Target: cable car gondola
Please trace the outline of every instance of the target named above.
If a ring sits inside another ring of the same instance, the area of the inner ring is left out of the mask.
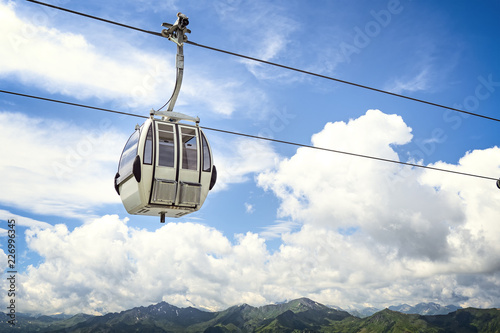
[[[163,222],[165,217],[179,217],[198,210],[203,204],[209,191],[215,185],[217,172],[213,164],[212,153],[207,138],[198,125],[190,125],[169,120],[155,119],[153,114],[142,126],[138,126],[127,142],[120,159],[118,171],[115,177],[115,187],[128,213],[132,214],[161,216]]]
[[[200,209],[208,194],[215,184],[217,176],[217,172],[213,162],[212,153],[208,140],[199,126],[199,119],[172,111],[180,89],[183,71],[183,43],[186,39],[184,32],[190,32],[186,27],[189,21],[185,15],[178,13],[178,19],[174,25],[163,23],[170,29],[164,29],[161,34],[178,44],[178,51],[176,60],[177,72],[176,85],[168,107],[167,111],[150,111],[150,117],[141,126],[137,126],[124,147],[114,181],[114,186],[129,214],[160,216],[161,222],[165,222],[165,217],[180,217]],[[182,123],[180,121],[189,121],[195,124]]]

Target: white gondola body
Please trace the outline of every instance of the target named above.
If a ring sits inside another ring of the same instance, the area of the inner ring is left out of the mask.
[[[212,154],[208,141],[199,126],[176,123],[150,118],[131,135],[124,149],[120,160],[118,173],[115,177],[115,187],[128,213],[136,215],[142,215],[174,217],[180,217],[200,209],[215,182],[216,171],[213,165]]]

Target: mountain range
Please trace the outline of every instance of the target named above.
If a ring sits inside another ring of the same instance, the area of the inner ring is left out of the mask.
[[[214,333],[237,332],[382,332],[465,332],[500,332],[500,309],[458,309],[448,314],[436,315],[407,314],[389,309],[384,309],[364,318],[357,317],[345,311],[326,306],[305,297],[285,303],[255,307],[245,304],[234,306],[220,312],[207,312],[192,307],[180,308],[163,302],[145,307],[139,307],[117,313],[110,313],[103,316],[94,316],[79,314],[68,318],[64,316],[42,316],[37,318],[20,314],[16,316],[17,322],[15,327],[7,324],[8,316],[3,314],[0,327],[0,332],[162,332],[199,332]],[[414,307],[404,305],[397,307],[402,311],[416,311],[418,307],[425,308],[422,303]]]
[[[432,315],[445,315],[458,310],[462,308],[454,305],[442,306],[438,304],[430,302],[432,303],[420,303],[414,306],[412,306],[405,304],[394,306],[389,306],[388,309],[390,310],[407,314]],[[384,310],[372,307],[367,307],[362,309],[346,310],[351,314],[358,317],[363,318],[370,316],[382,310]]]
[[[434,303],[419,303],[418,305],[412,306],[405,304],[397,306],[390,306],[388,309],[399,312],[409,314],[432,315],[445,315],[452,312],[459,310],[461,308],[454,305],[441,306],[441,305]]]

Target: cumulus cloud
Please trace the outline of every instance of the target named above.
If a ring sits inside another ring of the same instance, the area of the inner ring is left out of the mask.
[[[367,160],[361,160],[355,157],[312,150],[307,148],[300,148],[295,155],[288,159],[281,161],[277,170],[261,174],[258,179],[260,185],[265,189],[272,190],[282,201],[280,216],[290,216],[295,220],[303,221],[319,219],[310,217],[319,214],[325,214],[341,223],[348,223],[351,214],[368,214],[369,210],[364,205],[377,205],[370,200],[377,200],[376,192],[388,188],[381,183],[385,181],[380,175],[384,176],[398,171],[399,167],[391,164],[384,164],[377,161]],[[411,129],[405,125],[401,117],[394,115],[388,116],[376,110],[369,110],[366,115],[346,123],[342,122],[328,123],[323,131],[314,135],[311,140],[314,146],[376,156],[389,159],[398,159],[397,153],[391,148],[390,144],[405,144],[412,138]],[[384,131],[377,131],[378,126],[384,126]],[[326,221],[328,217],[321,217],[320,221]],[[360,198],[352,200],[358,193]]]
[[[222,190],[227,188],[229,184],[236,183],[242,183],[251,179],[250,177],[273,167],[279,160],[279,156],[268,142],[259,141],[254,139],[240,138],[230,141],[224,141],[216,140],[214,147],[214,155],[216,158],[215,162],[218,172],[217,186],[213,190]]]
[[[463,273],[498,275],[500,268],[494,254],[498,253],[499,233],[497,220],[500,207],[500,195],[492,182],[425,170],[300,148],[292,158],[282,160],[277,169],[259,174],[258,181],[261,187],[274,192],[281,200],[279,215],[305,224],[301,231],[283,236],[282,252],[288,249],[296,255],[303,253],[304,273],[314,268],[332,283],[341,282],[346,284],[333,286],[342,296],[351,295],[355,299],[360,297],[344,289],[367,284],[382,289],[387,282],[405,285],[404,293],[398,294],[397,288],[391,289],[395,299],[403,300],[414,293],[408,292],[408,281],[419,287],[431,281],[444,288],[443,277],[452,276],[457,286],[453,291],[455,296],[461,294],[465,299],[453,298],[457,302],[474,301],[461,283]],[[348,122],[328,123],[323,130],[311,138],[315,146],[342,150],[400,160],[393,146],[407,143],[412,139],[411,130],[399,116],[385,114],[376,110],[369,110],[365,115]],[[440,162],[436,166],[458,171],[494,175],[500,172],[499,149],[495,148],[468,152],[456,166]],[[314,295],[326,301],[332,296],[330,287]],[[500,284],[498,278],[484,278],[494,285]],[[309,266],[305,258],[314,258]],[[487,305],[492,303],[482,299]]]
[[[3,176],[1,180],[3,190],[0,193],[0,202],[5,205],[19,208],[41,214],[50,214],[63,216],[82,217],[94,212],[88,207],[96,207],[106,204],[120,202],[110,183],[116,170],[116,164],[121,152],[122,147],[116,145],[116,142],[126,142],[127,137],[113,130],[110,120],[103,118],[98,127],[91,129],[82,127],[63,121],[29,117],[20,113],[0,112],[0,141],[9,143],[0,146],[0,153],[5,157],[0,162],[0,171]]]
[[[436,188],[438,192],[454,193],[456,199],[461,201],[461,209],[465,217],[463,228],[469,232],[468,238],[473,239],[478,251],[484,251],[484,258],[491,258],[491,268],[495,270],[500,269],[500,261],[492,254],[500,252],[500,226],[498,222],[500,203],[500,196],[494,182],[470,177],[454,177],[450,174],[440,175],[427,171],[422,176],[421,180],[422,184]],[[459,161],[457,165],[441,162],[431,164],[431,166],[466,173],[476,174],[494,177],[500,173],[500,148],[496,146],[488,149],[468,151]],[[460,244],[461,239],[453,239],[454,244]]]
[[[498,196],[494,189],[479,186],[484,190],[475,189],[478,180],[461,179],[440,174],[429,176],[430,171],[425,172],[398,165],[300,148],[292,158],[283,160],[277,170],[259,174],[259,183],[264,189],[271,190],[281,199],[280,216],[307,223],[333,229],[344,230],[351,228],[382,244],[392,246],[400,257],[415,258],[425,258],[429,260],[448,260],[457,250],[450,241],[455,237],[464,237],[471,220],[476,224],[479,217],[493,219],[490,208],[475,211],[476,216],[469,218],[467,212],[472,198],[482,198],[495,207],[499,204],[490,201]],[[398,115],[387,115],[375,110],[369,110],[365,115],[348,123],[340,122],[327,124],[321,132],[313,136],[312,141],[315,146],[342,150],[399,160],[398,155],[393,149],[393,145],[406,144],[411,138],[411,130]],[[460,163],[466,165],[470,159],[473,166],[458,166],[459,169],[494,172],[498,165],[491,156],[485,158],[480,155],[497,155],[499,150],[495,148],[490,151],[473,152],[464,157]],[[434,179],[437,183],[426,183],[424,179]],[[457,184],[454,188],[446,189],[449,183]],[[472,189],[471,198],[463,198]],[[473,165],[482,163],[481,168]]]
[[[123,310],[137,305],[163,301],[186,306],[194,304],[207,308],[219,308],[222,304],[246,301],[252,303],[263,302],[257,291],[264,275],[263,267],[267,254],[264,240],[253,234],[239,235],[236,244],[232,244],[218,231],[202,225],[190,223],[170,223],[153,232],[127,227],[126,220],[121,220],[116,216],[104,216],[75,229],[71,233],[62,223],[45,230],[34,229],[26,233],[29,248],[44,257],[45,261],[37,267],[30,266],[21,279],[20,294],[25,312],[43,311],[47,313],[64,312],[71,313],[82,312],[93,313]],[[251,286],[243,295],[239,292],[246,289],[245,285]]]

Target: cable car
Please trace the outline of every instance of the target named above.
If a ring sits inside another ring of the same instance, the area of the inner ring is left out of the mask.
[[[138,126],[127,142],[121,156],[117,173],[115,177],[115,188],[129,214],[160,216],[163,223],[165,217],[180,217],[200,209],[204,202],[208,193],[216,183],[217,172],[213,162],[211,148],[205,135],[198,125],[180,123],[178,117],[170,117],[166,120],[156,119],[153,114],[142,126]]]
[[[162,35],[173,41],[177,44],[177,55],[176,60],[177,74],[175,87],[167,111],[151,111],[150,116],[141,126],[137,126],[124,147],[114,181],[115,189],[120,196],[124,206],[129,214],[160,216],[161,222],[165,222],[165,217],[180,217],[199,210],[203,204],[209,192],[216,183],[217,172],[213,162],[212,153],[208,140],[199,126],[199,119],[177,112],[172,111],[180,90],[184,65],[183,44],[187,39],[184,34],[190,31],[186,27],[189,22],[185,15],[178,13],[176,24],[163,23],[168,29],[162,30]],[[180,121],[188,121],[196,124],[184,123]]]

